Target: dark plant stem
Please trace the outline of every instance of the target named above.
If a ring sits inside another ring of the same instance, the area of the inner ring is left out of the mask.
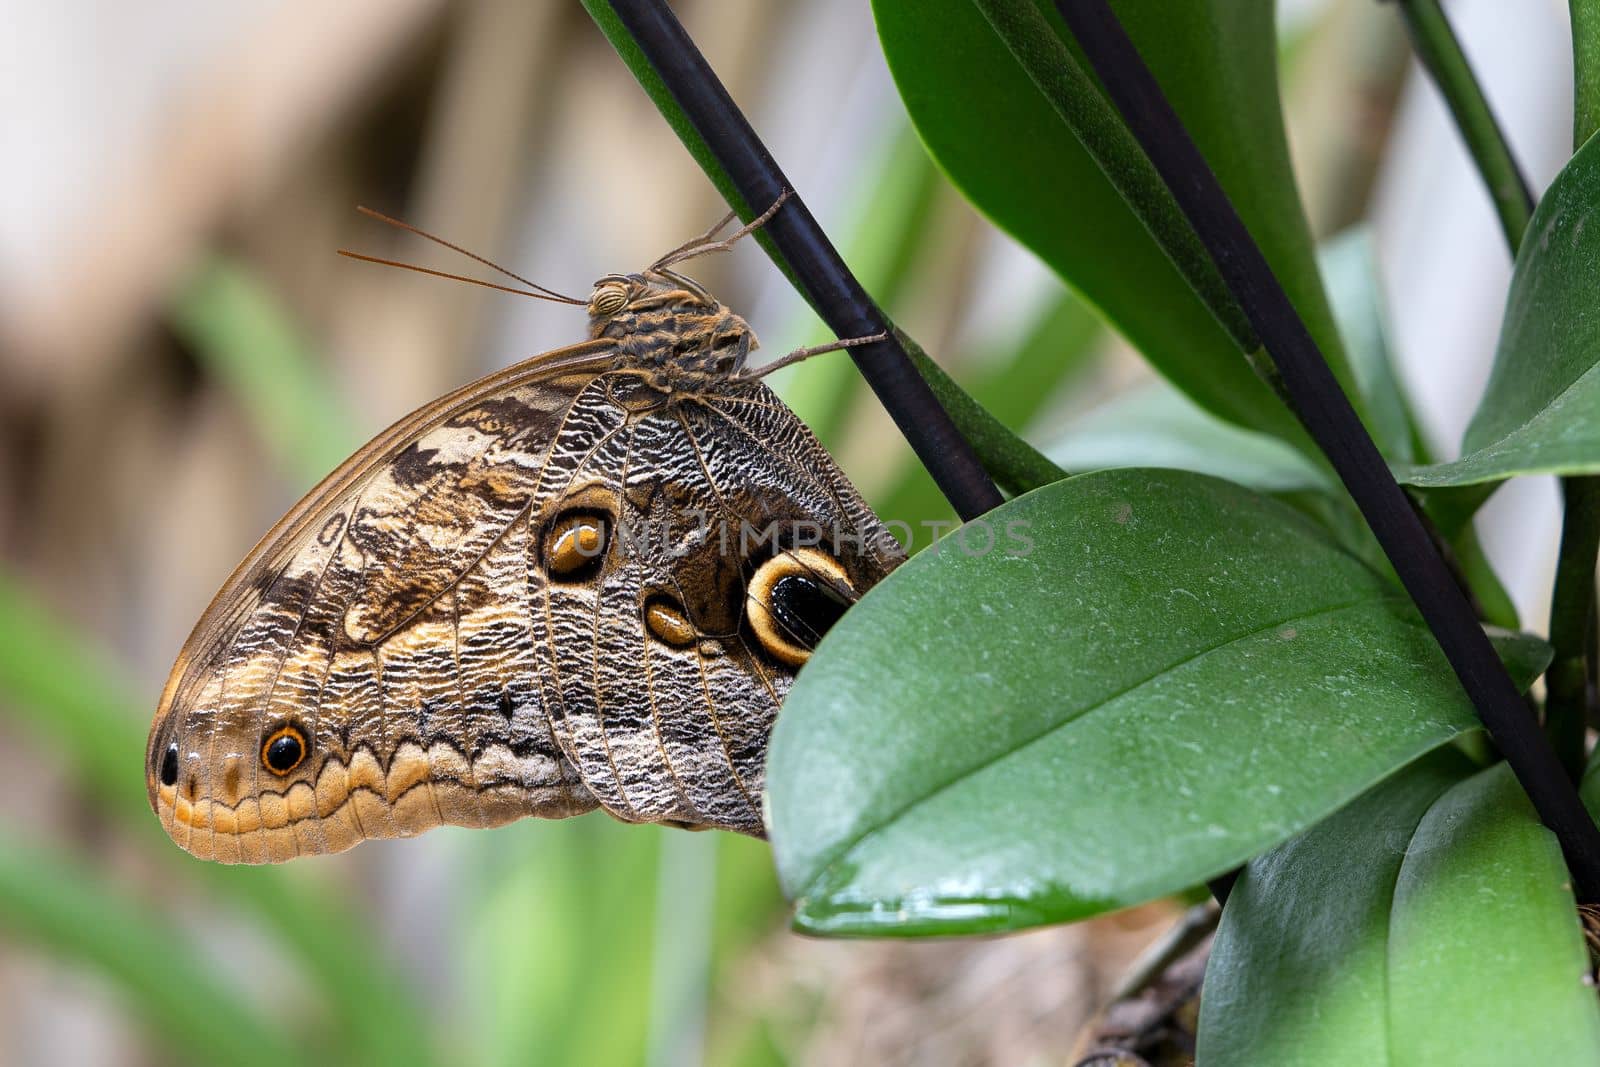
[[[1486,186],[1514,256],[1533,212],[1534,198],[1438,0],[1396,0],[1416,52],[1442,94]]]
[[[1301,420],[1340,476],[1446,656],[1478,713],[1547,827],[1554,832],[1564,851],[1579,902],[1600,902],[1600,834],[1469,605],[1305,327],[1215,177],[1105,0],[1057,0],[1057,6],[1112,99],[1173,193],[1277,365]]]
[[[1002,503],[1000,493],[892,332],[892,324],[861,287],[797,194],[766,224],[765,233],[780,253],[809,301],[840,339],[890,333],[889,339],[849,349],[857,366],[956,512],[968,521]],[[759,211],[793,188],[664,0],[610,0],[613,11],[727,174],[750,210]]]

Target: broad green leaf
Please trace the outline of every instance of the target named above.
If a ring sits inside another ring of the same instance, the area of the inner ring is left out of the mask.
[[[1538,820],[1505,764],[1479,771],[1456,752],[1431,753],[1305,833],[1249,863],[1230,895],[1208,967],[1201,1011],[1198,1062],[1204,1067],[1233,1065],[1426,1064],[1496,1067],[1509,1063],[1591,1064],[1600,1062],[1600,1007],[1587,980],[1587,956],[1559,846]]]
[[[976,206],[1033,251],[1106,316],[1160,371],[1207,409],[1234,422],[1311,447],[1292,415],[1250,371],[1240,348],[1216,318],[1227,310],[1204,304],[1167,253],[1194,239],[1175,220],[1176,212],[1137,177],[1149,167],[1104,99],[1073,96],[1056,109],[971,0],[874,0],[880,42],[903,100],[928,150]],[[1342,380],[1351,381],[1321,286],[1289,165],[1277,92],[1272,4],[1266,0],[1211,0],[1177,5],[1149,0],[1124,0],[1114,5]],[[1063,111],[1087,114],[1104,137],[1099,151],[1123,184],[1108,180],[1063,117]],[[1036,10],[1057,36],[1021,35],[1051,63],[1058,62],[1067,33],[1052,10]]]
[[[7,941],[50,952],[57,958],[92,967],[109,979],[131,1009],[129,1013],[178,1062],[254,1064],[270,1067],[313,1061],[285,1042],[286,1029],[268,1014],[273,1008],[256,1009],[225,983],[176,929],[151,917],[148,906],[101,882],[97,875],[53,854],[7,838],[0,838],[0,931]]]
[[[770,828],[780,875],[801,929],[816,933],[906,935],[1002,930],[1079,918],[1173,892],[1215,875],[1312,824],[1393,770],[1475,725],[1472,710],[1437,646],[1402,594],[1290,508],[1225,482],[1176,471],[1120,470],[1070,478],[1007,503],[934,551],[919,554],[872,590],[824,639],[785,703],[769,756]],[[1530,680],[1549,660],[1542,642],[1518,639],[1509,647],[1517,676]]]
[[[1517,258],[1491,379],[1462,443],[1462,457],[1452,462],[1401,471],[1403,480],[1417,486],[1453,486],[1492,482],[1518,475],[1542,473],[1585,474],[1600,472],[1600,315],[1594,314],[1594,296],[1600,281],[1600,139],[1591,139],[1569,162],[1540,201]]]
[[[1313,491],[1332,492],[1337,484],[1330,473],[1278,438],[1244,429],[1214,417],[1166,383],[1155,382],[1119,396],[1076,420],[1046,451],[1065,470],[1080,472],[1125,467],[1170,468],[1211,475],[1263,492]]]

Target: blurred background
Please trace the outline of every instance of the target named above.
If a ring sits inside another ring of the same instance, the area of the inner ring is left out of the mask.
[[[1167,904],[1007,939],[927,944],[821,943],[789,935],[765,845],[740,838],[615,825],[602,817],[427,835],[273,869],[229,869],[192,860],[164,838],[143,797],[143,735],[172,658],[219,584],[276,516],[357,445],[402,413],[480,374],[583,336],[581,312],[337,258],[340,246],[458,271],[470,266],[355,214],[358,203],[401,216],[555,288],[582,293],[599,274],[637,269],[717,218],[725,208],[577,3],[561,0],[280,0],[10,3],[0,44],[0,721],[0,1063],[334,1062],[623,1064],[1058,1063],[1131,959],[1179,913]],[[903,326],[997,413],[1041,443],[1149,375],[1037,262],[973,213],[929,163],[909,128],[876,44],[866,0],[682,0],[677,11],[863,280]],[[1371,224],[1397,363],[1440,453],[1451,457],[1486,376],[1510,265],[1487,201],[1435,94],[1415,72],[1395,13],[1368,0],[1287,0],[1279,5],[1285,99],[1305,206],[1319,237]],[[1563,0],[1461,0],[1446,5],[1530,176],[1542,188],[1569,154],[1570,45]],[[885,517],[916,523],[949,514],[843,357],[786,370],[777,384]],[[1480,530],[1530,629],[1543,625],[1554,545],[1555,492],[1536,479],[1497,494]],[[753,323],[771,356],[827,336],[753,244],[693,272]]]

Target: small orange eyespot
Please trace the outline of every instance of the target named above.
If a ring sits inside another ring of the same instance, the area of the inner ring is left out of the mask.
[[[545,565],[551,576],[563,580],[572,581],[585,577],[599,569],[607,546],[608,517],[590,512],[574,511],[558,516],[547,529],[544,540]]]
[[[300,729],[292,725],[285,725],[270,734],[263,743],[261,756],[263,764],[274,774],[281,777],[290,773],[303,762],[308,748],[305,738]]]
[[[669,646],[681,648],[691,645],[696,639],[697,633],[680,606],[675,602],[663,596],[653,596],[644,604],[644,620],[650,633]]]

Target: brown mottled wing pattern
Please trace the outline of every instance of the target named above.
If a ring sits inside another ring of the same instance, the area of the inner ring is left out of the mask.
[[[764,654],[752,637],[746,593],[751,570],[777,550],[763,539],[804,529],[855,540],[838,560],[853,589],[867,589],[901,558],[898,547],[806,428],[763,384],[729,377],[690,392],[664,391],[636,368],[615,369],[608,341],[553,352],[457,392],[397,424],[336,472],[272,532],[229,581],[191,637],[164,695],[151,741],[150,767],[176,751],[175,782],[151,781],[152,799],[175,840],[200,856],[256,863],[348,848],[363,838],[409,835],[439,824],[494,825],[527,815],[562,817],[600,806],[627,821],[662,821],[760,834],[764,747],[794,669]],[[573,514],[605,516],[605,542],[593,565],[549,568],[547,539]],[[305,756],[281,776],[264,767],[264,741],[286,728],[305,740]],[[642,624],[647,603],[668,602],[687,624],[661,632]]]
[[[265,538],[219,593],[187,644],[157,713],[168,725],[152,737],[152,752],[178,745],[177,801],[164,817],[177,841],[200,855],[250,863],[342,849],[364,838],[409,834],[442,822],[489,826],[528,814],[568,815],[594,806],[551,737],[533,679],[537,635],[531,624],[536,497],[550,449],[579,394],[609,362],[609,344],[590,342],[541,356],[452,394],[397,423],[335,472]],[[261,766],[259,740],[282,722],[305,732],[311,756],[279,782]]]
[[[549,711],[560,745],[600,804],[622,820],[679,822],[761,833],[760,799],[767,737],[794,674],[753,649],[745,619],[746,572],[760,533],[806,527],[861,536],[873,544],[854,580],[864,589],[899,559],[897,546],[802,423],[762,384],[727,380],[718,389],[662,404],[640,380],[620,374],[591,383],[553,447],[538,496],[553,510],[573,498],[617,516],[615,542],[596,581],[546,582],[535,612]],[[658,594],[680,605],[700,639],[678,648],[657,639],[640,623],[642,605]]]

